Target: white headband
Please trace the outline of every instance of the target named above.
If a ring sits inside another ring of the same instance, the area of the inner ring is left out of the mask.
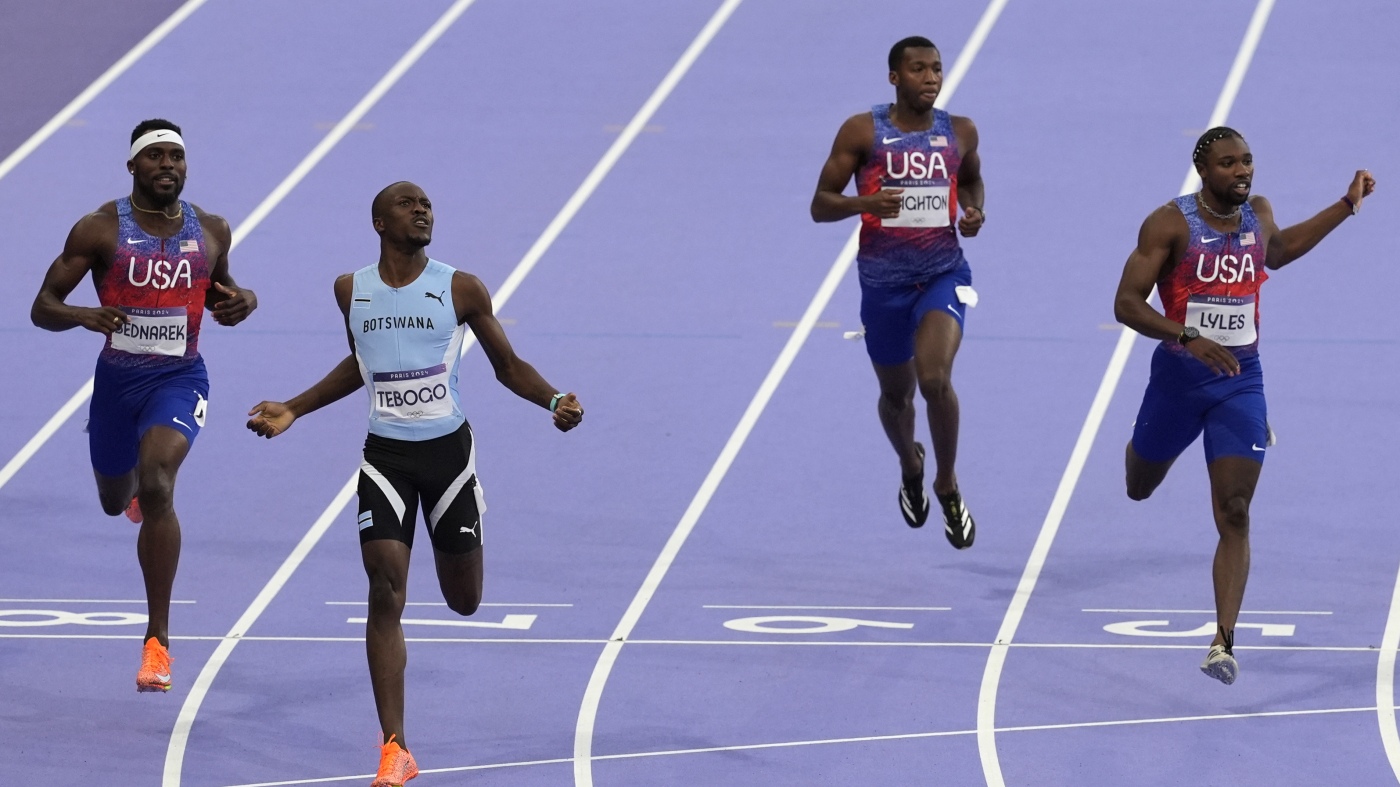
[[[132,143],[128,160],[134,160],[140,151],[146,147],[157,142],[166,143],[173,143],[184,147],[185,143],[178,133],[170,129],[159,129],[148,132],[139,137]]]

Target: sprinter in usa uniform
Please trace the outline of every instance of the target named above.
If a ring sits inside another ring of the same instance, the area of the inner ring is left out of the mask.
[[[944,82],[941,54],[930,40],[915,36],[896,42],[888,55],[889,81],[895,88],[895,102],[850,117],[839,130],[810,206],[813,220],[827,223],[859,215],[861,224],[857,263],[862,294],[861,313],[864,340],[879,384],[878,415],[898,458],[902,477],[898,498],[903,518],[910,527],[922,527],[931,508],[923,486],[925,450],[915,437],[915,391],[926,401],[936,467],[933,488],[942,508],[945,536],[956,549],[969,548],[975,539],[975,523],[963,500],[955,472],[960,410],[951,379],[953,362],[959,347],[967,308],[977,303],[970,270],[957,236],[974,237],[982,227],[984,195],[976,128],[971,120],[933,107]],[[857,196],[842,193],[854,176]]]
[[[1249,567],[1249,506],[1273,435],[1268,425],[1259,352],[1259,291],[1269,274],[1309,252],[1321,239],[1357,212],[1376,186],[1370,173],[1358,170],[1344,196],[1310,219],[1280,230],[1266,198],[1251,194],[1254,160],[1247,144],[1236,130],[1220,126],[1204,132],[1193,151],[1193,162],[1202,182],[1201,191],[1175,199],[1154,211],[1141,226],[1137,247],[1129,256],[1115,298],[1116,319],[1146,337],[1162,340],[1153,355],[1150,378],[1126,452],[1127,495],[1134,500],[1146,500],[1163,480],[1176,458],[1202,434],[1219,540],[1212,569],[1218,630],[1201,669],[1209,676],[1231,685],[1240,671],[1233,653],[1233,630],[1240,610]],[[1160,293],[1164,314],[1147,303],[1155,285]]]
[[[186,177],[185,145],[178,126],[163,119],[142,121],[132,132],[127,167],[133,178],[131,195],[108,203],[78,221],[69,234],[63,252],[50,267],[31,310],[34,325],[57,332],[79,326],[106,336],[95,370],[88,428],[91,459],[102,509],[109,515],[124,513],[141,527],[136,544],[147,596],[148,622],[137,691],[167,691],[171,685],[168,627],[170,598],[180,552],[181,532],[173,506],[176,474],[206,419],[208,377],[198,349],[202,312],[208,307],[219,324],[231,326],[242,322],[258,305],[254,292],[238,287],[227,270],[231,236],[227,221],[179,199]],[[97,289],[100,307],[71,306],[64,300],[89,273]]]
[[[369,394],[368,429],[359,481],[359,536],[370,587],[366,637],[371,680],[384,741],[374,787],[398,787],[419,772],[409,751],[403,733],[405,648],[401,622],[417,508],[420,502],[433,547],[440,588],[449,608],[461,615],[473,615],[480,603],[483,583],[482,516],[487,508],[476,472],[475,444],[461,406],[457,385],[458,363],[466,329],[473,331],[501,383],[521,397],[551,411],[555,427],[565,432],[580,424],[584,412],[573,394],[560,393],[514,352],[493,312],[489,293],[479,279],[427,257],[434,218],[430,201],[419,186],[400,181],[383,189],[372,202],[372,223],[380,238],[380,262],[336,279],[334,291],[347,325],[351,353],[320,382],[287,402],[260,402],[249,414],[248,428],[268,439],[286,431],[297,418],[365,387]]]

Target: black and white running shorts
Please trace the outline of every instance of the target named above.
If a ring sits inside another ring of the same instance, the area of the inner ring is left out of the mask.
[[[366,439],[358,484],[359,507],[358,522],[361,543],[382,539],[397,539],[412,548],[416,515],[420,499],[433,546],[438,552],[463,555],[482,545],[482,516],[486,509],[483,492],[476,476],[474,440],[469,425],[464,423],[455,433],[422,441],[398,440],[371,434]]]

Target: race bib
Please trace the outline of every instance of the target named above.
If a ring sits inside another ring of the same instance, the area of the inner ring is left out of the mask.
[[[405,423],[451,416],[454,410],[450,387],[450,378],[445,363],[430,368],[418,370],[374,373],[372,377],[375,415],[378,420],[390,423]]]
[[[1193,295],[1188,299],[1185,325],[1199,330],[1201,336],[1208,338],[1223,346],[1232,347],[1253,345],[1257,340],[1256,317],[1256,296],[1231,296]]]
[[[901,203],[900,214],[894,219],[882,219],[882,227],[941,228],[951,226],[951,213],[949,204],[950,190],[948,185],[933,186],[905,187],[900,195]]]
[[[185,356],[189,315],[184,307],[157,308],[136,307],[119,307],[130,319],[111,335],[111,348],[118,351],[137,354],[177,356]]]

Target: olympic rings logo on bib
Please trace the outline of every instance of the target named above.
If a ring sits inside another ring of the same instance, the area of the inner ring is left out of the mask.
[[[450,380],[445,363],[427,369],[374,373],[372,378],[373,386],[374,418],[391,423],[408,423],[451,416],[454,411],[454,403],[451,396]]]

